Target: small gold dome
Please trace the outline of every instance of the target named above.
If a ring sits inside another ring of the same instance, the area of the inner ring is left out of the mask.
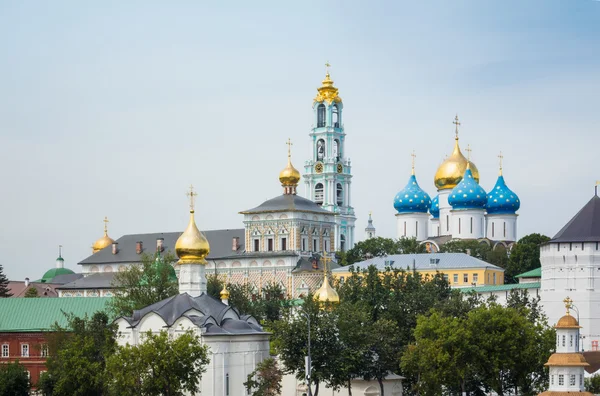
[[[450,189],[455,187],[461,180],[467,168],[468,163],[476,183],[479,183],[479,173],[477,168],[474,163],[468,160],[462,153],[459,146],[458,138],[455,138],[455,145],[452,154],[447,158],[444,161],[437,169],[434,179],[435,186],[439,189]]]
[[[584,356],[580,353],[554,353],[549,359],[545,366],[574,366],[585,367],[590,365],[586,361]]]
[[[300,180],[301,176],[299,171],[293,167],[290,156],[288,158],[288,162],[286,167],[281,171],[279,175],[279,179],[283,187],[284,186],[297,186]]]
[[[178,264],[196,263],[201,264],[207,264],[205,257],[209,254],[210,250],[209,244],[207,239],[197,228],[194,217],[194,210],[190,210],[190,221],[185,231],[181,234],[176,243],[175,248],[176,253],[179,258]]]
[[[318,92],[317,96],[315,97],[314,102],[325,102],[331,104],[332,102],[341,103],[342,101],[338,94],[339,90],[333,85],[334,83],[330,76],[329,70],[327,70],[325,79],[322,82],[322,87],[317,88]],[[326,64],[328,68],[330,64]]]
[[[340,301],[338,293],[330,285],[329,280],[327,275],[325,275],[323,283],[321,287],[315,292],[314,299],[320,302],[324,302],[328,301],[333,303],[337,303]]]
[[[556,328],[568,329],[571,328],[580,328],[579,324],[576,318],[568,314],[559,319],[555,327]]]
[[[221,292],[220,291],[220,296],[221,300],[228,300],[230,296],[230,292],[227,289],[225,283]]]
[[[93,251],[93,253],[96,253],[101,250],[111,245],[115,242],[113,239],[108,236],[107,230],[107,226],[108,220],[106,216],[103,220],[105,224],[104,229],[104,236],[95,241],[92,247]]]

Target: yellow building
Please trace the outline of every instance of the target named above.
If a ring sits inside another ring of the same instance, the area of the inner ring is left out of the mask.
[[[402,254],[377,257],[353,264],[354,268],[362,270],[374,265],[382,272],[387,267],[408,270],[415,270],[421,274],[432,276],[440,272],[449,283],[451,287],[465,287],[495,285],[504,285],[504,269],[463,253],[425,253],[423,254]],[[342,283],[350,274],[350,265],[332,270],[332,275]]]

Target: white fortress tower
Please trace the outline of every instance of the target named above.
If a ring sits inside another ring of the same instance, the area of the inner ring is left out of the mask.
[[[548,317],[549,323],[555,323],[559,320],[562,309],[564,296],[568,293],[576,303],[571,306],[578,314],[578,321],[583,327],[581,334],[581,351],[599,350],[600,334],[600,199],[597,194],[548,242],[540,248],[540,258],[542,271],[541,284],[541,302]]]

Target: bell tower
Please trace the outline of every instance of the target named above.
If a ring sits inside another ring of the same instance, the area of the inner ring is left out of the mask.
[[[343,104],[329,72],[330,65],[326,62],[326,75],[313,102],[313,126],[310,134],[311,142],[311,156],[305,163],[305,173],[304,177],[306,191],[305,196],[334,214],[336,223],[335,238],[335,250],[347,250],[353,247],[355,242],[355,223],[356,219],[351,202],[351,160],[346,156],[345,145],[345,136],[343,121]]]

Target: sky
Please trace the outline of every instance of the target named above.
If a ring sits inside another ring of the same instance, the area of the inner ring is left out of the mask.
[[[393,198],[405,185],[410,174],[412,150],[416,152],[416,175],[421,186],[434,197],[433,177],[440,162],[452,152],[455,114],[461,119],[460,140],[463,149],[469,143],[485,189],[490,190],[497,178],[499,151],[503,152],[505,181],[521,198],[518,224],[520,237],[534,231],[552,236],[593,196],[595,180],[600,180],[598,94],[600,86],[600,2],[591,0],[477,0],[389,1],[215,2],[113,1],[93,2],[65,1],[41,2],[0,0],[0,252],[0,263],[11,280],[37,279],[53,265],[61,244],[66,267],[79,272],[78,262],[91,254],[91,244],[103,234],[103,216],[109,216],[109,235],[115,239],[125,234],[184,230],[188,217],[186,190],[192,183],[198,192],[196,221],[201,229],[242,228],[240,212],[282,193],[277,176],[286,163],[288,137],[293,141],[292,161],[299,170],[309,155],[313,99],[330,61],[332,77],[343,98],[347,156],[353,161],[352,201],[357,215],[357,236],[362,238],[370,210],[379,236],[396,237]]]

